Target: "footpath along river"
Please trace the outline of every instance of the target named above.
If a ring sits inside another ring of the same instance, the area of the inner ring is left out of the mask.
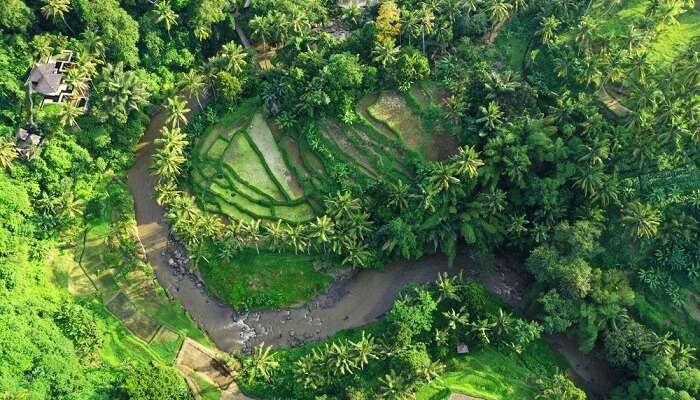
[[[522,296],[526,288],[526,278],[504,265],[485,271],[478,270],[466,254],[460,253],[451,269],[445,257],[437,255],[423,257],[419,260],[395,262],[381,270],[362,270],[331,285],[327,293],[318,295],[301,308],[259,311],[252,313],[239,313],[209,293],[196,275],[188,273],[175,261],[184,259],[182,251],[171,239],[169,225],[164,215],[165,211],[155,200],[155,178],[151,175],[152,157],[156,149],[155,144],[168,113],[161,111],[152,118],[145,134],[136,149],[136,160],[128,175],[128,185],[133,195],[139,236],[149,262],[153,267],[158,281],[172,297],[178,300],[221,350],[228,352],[244,352],[261,342],[277,347],[286,347],[305,342],[321,340],[345,329],[355,328],[376,320],[390,308],[399,290],[408,283],[425,283],[435,280],[440,272],[456,273],[460,271],[482,283],[488,289],[516,308],[522,305]],[[545,338],[570,362],[574,378],[591,394],[603,397],[612,387],[610,368],[602,361],[578,351],[573,340],[561,336]],[[197,108],[196,102],[190,101],[190,108]]]

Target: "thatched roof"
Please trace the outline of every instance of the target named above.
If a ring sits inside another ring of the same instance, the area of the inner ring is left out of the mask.
[[[63,74],[58,72],[55,63],[46,63],[44,64],[36,64],[31,71],[28,79],[27,80],[27,84],[31,84],[33,91],[46,95],[53,95],[59,92],[63,78]]]

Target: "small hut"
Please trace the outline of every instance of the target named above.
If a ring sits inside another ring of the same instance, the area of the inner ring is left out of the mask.
[[[16,149],[19,157],[23,159],[28,160],[32,158],[40,146],[43,142],[44,138],[43,134],[35,124],[30,123],[24,128],[19,128],[16,139]]]

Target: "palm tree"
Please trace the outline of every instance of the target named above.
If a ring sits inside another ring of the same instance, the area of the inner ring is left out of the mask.
[[[206,95],[208,91],[208,87],[205,79],[205,73],[192,69],[183,75],[180,85],[181,88],[188,97],[195,97],[195,98],[201,111],[203,107],[201,101],[201,97]]]
[[[156,22],[164,24],[167,32],[170,33],[172,26],[177,25],[178,16],[172,9],[169,1],[165,0],[161,0],[155,5],[154,11],[157,17]]]
[[[380,396],[382,399],[399,400],[410,399],[411,389],[404,378],[392,369],[389,373],[384,376],[379,378],[380,386]]]
[[[163,127],[161,130],[161,134],[160,138],[156,139],[154,143],[161,145],[166,152],[184,154],[184,148],[188,145],[187,136],[178,128],[173,128]]]
[[[244,360],[244,365],[245,371],[248,376],[248,382],[251,383],[259,376],[265,381],[269,380],[273,371],[279,367],[279,363],[276,359],[276,354],[271,352],[271,346],[267,347],[264,346],[264,341],[256,347],[252,356]]]
[[[496,324],[490,321],[486,318],[477,318],[477,320],[469,324],[470,330],[472,333],[477,335],[477,336],[483,343],[488,344],[491,342],[490,335],[492,331]]]
[[[308,245],[305,225],[300,224],[298,225],[291,225],[287,227],[287,235],[288,239],[296,254],[300,251],[304,251],[307,249]]]
[[[425,39],[425,35],[431,35],[434,31],[434,24],[435,16],[431,9],[427,7],[427,6],[424,2],[421,7],[418,11],[418,16],[419,24],[417,28],[421,35],[422,43],[422,51],[425,55],[426,50]]]
[[[396,46],[394,39],[389,39],[376,43],[375,47],[372,52],[373,56],[373,61],[379,63],[384,68],[394,63],[397,59],[400,52],[400,46]]]
[[[154,173],[161,178],[167,180],[165,181],[173,180],[181,173],[182,167],[186,161],[185,157],[179,152],[168,151],[167,149],[162,149],[156,153],[153,158],[154,161],[153,166]]]
[[[324,216],[317,217],[315,222],[310,224],[310,237],[317,238],[320,243],[324,244],[330,240],[332,236],[335,232],[335,223],[326,215],[322,215]]]
[[[460,15],[471,6],[464,0],[440,0],[438,6],[439,12],[447,16],[449,21],[452,26],[455,23],[456,17]]]
[[[251,35],[253,39],[262,41],[263,45],[263,49],[266,53],[268,42],[272,39],[274,27],[272,19],[267,16],[257,15],[251,19],[249,24],[251,31]]]
[[[355,342],[349,342],[354,351],[355,365],[361,369],[369,363],[370,359],[378,359],[377,350],[377,345],[375,342],[374,337],[370,334],[365,335],[365,331],[362,331],[362,337]]]
[[[410,186],[402,181],[403,180],[398,180],[397,184],[390,184],[389,189],[387,205],[390,207],[397,209],[400,213],[409,206],[409,200],[411,196],[410,191]]]
[[[169,124],[174,128],[178,128],[181,124],[179,123],[186,124],[188,120],[187,115],[190,111],[187,104],[187,100],[181,96],[177,95],[167,99],[166,107],[170,113],[166,119],[166,123]]]
[[[498,336],[503,336],[508,334],[512,330],[513,326],[513,319],[512,314],[505,312],[500,307],[497,314],[495,317],[495,331]]]
[[[200,41],[206,40],[211,34],[211,29],[209,26],[201,24],[197,24],[195,27],[194,32],[193,32],[195,37]]]
[[[351,25],[351,27],[356,27],[360,22],[362,14],[362,9],[355,0],[353,0],[349,3],[341,6],[342,17],[344,21],[345,21]]]
[[[243,224],[243,230],[247,237],[249,241],[251,241],[254,245],[258,254],[259,252],[259,244],[263,237],[262,237],[260,228],[261,224],[261,220],[252,220],[247,224]]]
[[[270,246],[280,252],[286,247],[287,239],[286,241],[288,229],[287,224],[284,224],[282,220],[277,220],[276,224],[266,224],[264,227],[267,236],[270,242]]]
[[[300,358],[295,364],[296,368],[294,372],[298,379],[302,384],[304,388],[308,389],[315,390],[322,386],[327,378],[326,369],[321,372],[322,366],[319,367],[320,361],[323,357],[315,347],[311,353]]]
[[[350,240],[347,244],[344,245],[346,253],[346,257],[342,261],[343,264],[346,265],[362,267],[366,267],[368,263],[369,258],[371,255],[367,246],[358,242],[354,240]]]
[[[661,213],[650,205],[642,203],[638,201],[630,202],[624,210],[623,208],[623,216],[622,220],[631,227],[635,235],[639,238],[651,238],[656,235],[659,226],[661,222]]]
[[[89,81],[91,78],[89,69],[94,68],[92,64],[87,67],[82,67],[82,63],[79,67],[70,68],[64,75],[64,80],[68,86],[72,88],[74,92],[76,92],[80,95],[84,96],[87,92],[89,88]]]
[[[365,212],[358,212],[360,211],[351,213],[348,219],[349,233],[351,237],[357,239],[364,240],[365,235],[371,232],[372,221],[370,219],[369,215]]]
[[[0,141],[0,166],[4,169],[11,169],[12,163],[18,156],[16,149],[15,144],[10,138],[6,138],[1,140]]]
[[[94,58],[98,60],[103,60],[105,52],[105,46],[100,37],[93,29],[88,29],[80,35],[83,37],[80,43],[84,54],[80,54],[82,59],[86,57]]]
[[[469,325],[469,315],[463,306],[457,311],[454,309],[450,309],[447,311],[442,313],[445,318],[448,322],[448,328],[451,330],[456,330],[461,327]]]
[[[507,19],[513,6],[505,0],[489,0],[487,7],[487,11],[490,15],[494,26],[498,24]]]
[[[323,200],[328,213],[337,222],[342,219],[348,219],[352,214],[361,210],[361,203],[359,199],[354,197],[351,192],[347,191],[343,192],[339,191],[333,196],[329,195]]]
[[[449,339],[450,336],[448,331],[447,330],[437,329],[437,327],[434,331],[434,336],[433,334],[435,344],[438,346],[447,346]]]
[[[460,120],[464,117],[464,113],[466,108],[466,104],[460,96],[451,95],[445,98],[442,105],[444,109],[446,114],[453,122],[453,126],[458,126]]]
[[[339,376],[349,375],[353,374],[357,366],[350,347],[344,342],[335,342],[330,345],[326,342],[324,352],[326,356],[327,366],[331,368],[332,375]]]
[[[156,196],[156,202],[160,205],[170,204],[170,201],[182,194],[182,192],[178,190],[176,182],[170,181],[166,181],[168,182],[163,182],[155,186]]]
[[[77,106],[73,101],[61,103],[59,110],[59,123],[64,127],[73,127],[80,128],[77,122],[77,118],[83,113],[82,109]]]
[[[436,163],[431,172],[429,179],[429,194],[434,195],[449,190],[452,185],[458,184],[461,180],[454,176],[454,172],[447,164],[441,163]]]
[[[556,31],[561,24],[561,21],[557,17],[553,16],[548,16],[543,18],[540,22],[540,26],[538,32],[537,32],[541,38],[542,43],[548,46],[555,41],[556,37]]]
[[[40,8],[41,12],[46,19],[51,19],[60,18],[69,30],[73,31],[72,30],[65,20],[65,14],[70,11],[70,0],[43,0],[44,5]]]
[[[224,45],[218,57],[225,70],[234,74],[241,74],[247,63],[247,54],[244,48],[240,45],[234,42],[229,43]]]
[[[59,217],[67,222],[72,221],[76,218],[82,216],[84,208],[85,203],[82,199],[75,197],[74,191],[68,190],[63,192],[59,201],[58,204],[60,208],[58,214]]]
[[[420,366],[417,371],[417,374],[423,382],[429,383],[438,378],[445,372],[445,365],[439,361],[432,361],[428,364],[425,364]]]
[[[408,45],[411,46],[411,39],[419,34],[419,10],[401,9],[401,19],[402,21],[401,26],[403,31],[405,35],[408,39]]]
[[[438,273],[438,279],[436,282],[436,286],[439,294],[438,301],[439,302],[446,300],[460,301],[459,290],[461,286],[459,282],[460,278],[456,277],[451,277],[446,273]]]
[[[494,101],[490,101],[486,107],[482,106],[479,107],[479,110],[483,117],[477,119],[476,121],[484,124],[484,126],[492,130],[495,130],[502,120],[503,114],[498,103]]]
[[[457,174],[464,177],[472,179],[478,175],[478,169],[485,164],[479,157],[479,152],[472,146],[464,146],[459,149],[457,154],[452,157],[451,164],[455,169]]]
[[[133,71],[124,71],[124,66],[121,62],[115,65],[108,64],[103,68],[102,75],[102,81],[106,83],[104,90],[103,99],[107,106],[106,108],[114,112],[109,115],[115,115],[114,113],[125,122],[130,110],[138,110],[148,103],[148,99],[149,93],[144,83],[138,75]]]
[[[599,192],[604,184],[604,174],[601,167],[591,166],[584,168],[578,168],[574,183],[587,197],[592,198]]]

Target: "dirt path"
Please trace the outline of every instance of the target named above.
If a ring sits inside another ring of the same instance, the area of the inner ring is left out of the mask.
[[[178,249],[169,239],[169,226],[164,216],[164,209],[155,202],[154,180],[149,171],[155,149],[154,139],[158,137],[166,115],[165,111],[154,116],[141,142],[137,147],[136,163],[128,173],[128,185],[134,197],[138,230],[148,261],[153,265],[157,279],[170,295],[182,303],[192,317],[221,350],[228,352],[247,351],[261,341],[278,348],[323,339],[341,330],[362,326],[379,318],[390,308],[400,288],[409,283],[425,283],[435,280],[439,272],[455,273],[462,270],[486,286],[488,290],[502,297],[511,304],[521,304],[526,281],[512,270],[499,270],[482,273],[477,270],[466,254],[460,254],[452,268],[448,268],[446,258],[442,256],[428,256],[416,261],[395,262],[381,271],[371,270],[360,271],[351,278],[333,284],[328,293],[316,297],[301,309],[269,310],[248,314],[239,314],[207,292],[199,278],[186,273],[172,261]],[[607,370],[594,360],[587,364],[571,362],[582,385],[593,389],[593,393],[607,390],[606,379]],[[593,358],[578,352],[577,357],[588,360]],[[567,352],[561,351],[568,359]],[[197,106],[190,104],[192,110]],[[587,376],[594,377],[586,381]]]

